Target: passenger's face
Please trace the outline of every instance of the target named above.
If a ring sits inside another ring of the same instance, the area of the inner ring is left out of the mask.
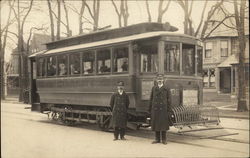
[[[164,80],[160,78],[156,80],[158,81],[156,82],[160,85],[164,83],[163,82]]]

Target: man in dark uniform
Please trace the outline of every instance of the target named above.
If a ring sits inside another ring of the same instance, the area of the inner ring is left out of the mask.
[[[155,141],[152,142],[153,144],[161,142],[161,138],[163,144],[167,144],[166,137],[166,131],[169,130],[169,126],[168,111],[170,111],[170,103],[168,95],[169,91],[164,84],[164,75],[160,74],[158,74],[156,79],[157,81],[157,85],[152,88],[151,94],[149,107],[149,111],[151,115],[151,128],[154,132],[155,130]]]
[[[120,135],[121,140],[125,140],[125,132],[127,121],[127,110],[130,102],[129,99],[128,95],[125,93],[124,88],[124,82],[120,81],[117,84],[117,92],[113,94],[111,98],[110,105],[112,109],[112,122],[114,130],[114,140],[118,140],[118,136]]]

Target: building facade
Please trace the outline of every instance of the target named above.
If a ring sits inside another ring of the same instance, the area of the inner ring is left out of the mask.
[[[217,93],[222,94],[228,94],[232,97],[236,99],[239,85],[238,80],[239,56],[240,51],[239,48],[239,42],[237,30],[233,28],[236,26],[234,17],[226,19],[221,25],[217,26],[219,22],[223,20],[225,16],[225,8],[220,8],[210,22],[208,26],[208,32],[214,29],[214,31],[204,40],[203,69],[204,88],[216,89]],[[246,85],[246,90],[248,106],[249,107],[249,62],[249,23],[246,19],[245,26],[245,35],[246,39],[245,44],[246,46],[244,54],[245,75]]]

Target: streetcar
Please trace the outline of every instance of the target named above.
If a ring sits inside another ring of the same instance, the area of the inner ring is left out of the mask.
[[[155,82],[155,76],[159,73],[164,74],[165,82],[165,86],[170,90],[171,110],[171,119],[172,125],[178,128],[194,125],[215,124],[219,123],[218,111],[215,107],[203,105],[202,54],[203,50],[201,41],[191,36],[174,32],[178,29],[167,23],[141,23],[120,28],[98,31],[86,34],[76,36],[52,42],[46,43],[47,50],[33,54],[29,58],[31,70],[30,81],[30,101],[32,105],[32,111],[36,111],[48,114],[51,119],[71,125],[75,123],[84,121],[98,124],[101,129],[105,130],[109,129],[112,116],[112,112],[109,104],[111,96],[116,91],[116,83],[119,81],[124,81],[126,93],[129,95],[130,103],[128,111],[128,128],[137,129],[142,126],[148,124],[148,109],[151,90]]]

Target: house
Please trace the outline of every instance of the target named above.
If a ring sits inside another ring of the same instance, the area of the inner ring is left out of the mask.
[[[19,93],[19,55],[18,48],[16,48],[12,50],[11,58],[8,65],[7,76],[7,95],[10,96],[17,96]],[[29,52],[25,51],[24,54],[26,57],[31,54],[41,51],[46,49],[46,46],[44,45],[46,42],[50,42],[51,40],[50,36],[42,34],[39,34],[35,33],[34,35],[33,33],[32,39],[30,42],[29,48]],[[23,49],[28,50],[27,45],[25,42],[24,46],[25,48]]]
[[[232,98],[237,96],[238,86],[238,77],[239,55],[239,41],[237,31],[236,29],[232,29],[236,26],[234,17],[228,18],[217,28],[217,24],[225,18],[226,11],[223,7],[217,11],[214,15],[208,26],[207,34],[214,28],[216,29],[204,40],[204,43],[203,66],[204,88],[210,88],[214,89],[219,93],[223,93],[230,94]],[[246,69],[245,73],[247,84],[249,81],[249,24],[247,19],[245,24],[246,44],[246,48],[244,54],[244,61]],[[247,88],[247,96],[249,93],[249,88]],[[244,85],[248,87],[250,85]]]

